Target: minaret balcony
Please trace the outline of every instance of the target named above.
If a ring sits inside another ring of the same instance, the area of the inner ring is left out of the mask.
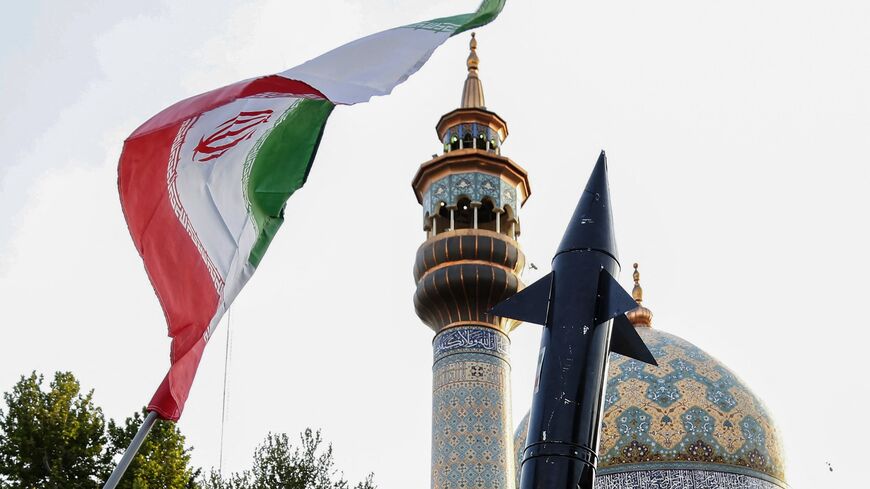
[[[428,216],[434,216],[440,213],[442,207],[456,208],[463,198],[482,204],[488,198],[492,203],[497,212],[506,212],[509,206],[515,212],[523,204],[530,194],[529,181],[525,170],[509,158],[489,152],[472,149],[463,149],[437,156],[421,165],[411,183],[418,201]]]
[[[415,261],[414,274],[417,286],[414,298],[415,309],[419,317],[437,333],[448,328],[463,325],[477,325],[490,327],[507,333],[517,326],[517,321],[492,316],[486,313],[491,307],[517,292],[523,286],[519,276],[525,265],[525,257],[516,240],[504,235],[486,230],[461,229],[442,233],[428,239],[418,248]]]

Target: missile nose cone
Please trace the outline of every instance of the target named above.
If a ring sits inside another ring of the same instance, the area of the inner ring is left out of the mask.
[[[590,176],[561,242],[558,249],[557,254],[575,250],[595,250],[610,254],[618,263],[618,256],[615,237],[612,222],[612,216],[607,175],[607,161],[605,152],[602,150],[597,162]]]

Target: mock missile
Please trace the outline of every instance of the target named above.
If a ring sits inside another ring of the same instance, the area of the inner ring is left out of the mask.
[[[655,359],[624,314],[638,307],[632,296],[621,287],[614,277],[620,268],[612,222],[605,152],[602,151],[552,261],[552,272],[494,307],[490,314],[543,325],[542,337],[528,429],[527,443],[523,453],[520,489],[591,489],[594,483],[609,352],[613,351],[656,366]]]

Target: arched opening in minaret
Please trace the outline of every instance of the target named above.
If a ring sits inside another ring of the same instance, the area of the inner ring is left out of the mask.
[[[453,133],[450,137],[449,144],[449,150],[451,151],[460,149],[460,141],[458,136],[454,134]]]
[[[474,139],[470,131],[466,132],[462,139],[462,148],[465,149],[473,148],[474,146]]]
[[[489,198],[487,197],[483,199],[481,207],[478,210],[478,228],[495,232],[496,230],[496,216],[494,202]]]
[[[499,224],[500,232],[516,240],[518,233],[518,222],[517,217],[512,207],[506,204],[504,207],[504,211],[499,216]]]
[[[443,201],[439,203],[439,207],[437,213],[431,216],[430,220],[431,222],[431,227],[430,236],[442,233],[449,230],[450,224],[450,216],[449,211],[445,203]]]
[[[471,204],[471,200],[469,198],[462,196],[457,203],[457,207],[454,213],[454,229],[470,229],[474,228],[474,211]]]
[[[487,142],[486,135],[482,131],[475,140],[475,148],[481,150],[487,150]]]
[[[432,219],[429,212],[425,212],[423,222],[423,229],[426,234],[427,239],[433,235],[432,230]]]

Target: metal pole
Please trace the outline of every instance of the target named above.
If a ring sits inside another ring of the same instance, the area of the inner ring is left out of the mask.
[[[229,363],[231,335],[231,309],[228,309],[227,314],[225,360],[222,403],[220,440],[219,463],[219,474],[222,474],[223,453],[224,445],[224,437],[226,417],[227,399],[228,361]]]
[[[115,489],[130,464],[132,460],[139,450],[146,437],[156,421],[158,417],[157,413],[153,411],[149,411],[137,433],[124,453],[120,461],[103,487],[103,489]]]

